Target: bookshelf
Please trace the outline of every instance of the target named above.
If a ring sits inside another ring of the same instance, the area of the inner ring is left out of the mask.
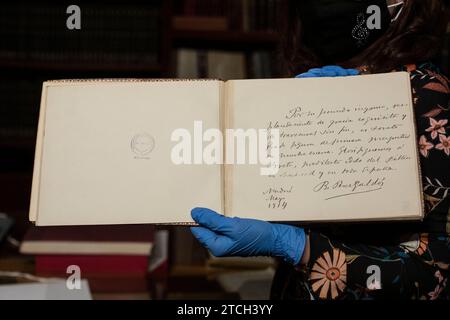
[[[208,31],[176,30],[173,34],[175,46],[209,47],[230,49],[230,47],[241,50],[246,49],[265,48],[272,49],[278,44],[278,36],[276,32],[272,31],[265,32],[259,31],[248,32],[240,31]]]
[[[269,5],[274,8],[277,1],[269,0],[247,0],[133,0],[129,1],[115,0],[106,4],[101,0],[79,3],[82,14],[82,29],[77,31],[70,31],[65,28],[66,4],[54,3],[21,2],[4,4],[0,13],[0,155],[0,212],[6,212],[15,218],[16,222],[12,235],[20,240],[30,225],[27,219],[33,167],[34,152],[42,82],[49,79],[74,78],[109,78],[120,77],[155,78],[178,77],[177,60],[178,51],[187,49],[199,52],[208,59],[208,52],[212,51],[221,53],[215,56],[213,64],[220,64],[224,58],[223,71],[234,61],[227,56],[232,53],[247,65],[241,71],[243,77],[250,77],[253,68],[251,64],[253,53],[261,54],[263,61],[269,62],[269,54],[277,49],[278,36],[274,30],[274,15],[269,14]],[[189,252],[170,260],[181,261],[174,270],[187,270],[198,268],[200,274],[195,278],[201,278],[205,273],[203,248],[195,242],[187,229],[184,234],[171,238],[189,242],[183,245]],[[195,77],[210,77],[209,70],[205,70]],[[178,279],[184,277],[182,272],[177,274]],[[182,22],[188,20],[189,25],[175,23]],[[185,277],[190,279],[192,275],[188,273]],[[265,20],[256,17],[266,16]]]
[[[261,78],[279,75],[279,71],[274,68],[279,39],[277,31],[279,19],[285,7],[283,0],[173,0],[172,33],[172,58],[174,62],[171,69],[173,75],[180,77],[206,77],[227,79],[232,78]],[[197,51],[198,72],[179,72],[180,67],[176,62],[187,59],[190,63],[195,60],[192,56]],[[226,60],[218,70],[208,70],[207,64],[210,68],[214,64],[219,65]],[[234,57],[227,57],[226,52],[234,53]],[[222,71],[227,68],[235,70],[228,73]],[[244,57],[239,57],[235,53],[240,53]],[[219,57],[213,53],[221,52]],[[243,70],[239,72],[237,65]]]
[[[14,145],[33,147],[37,120],[37,108],[39,104],[40,83],[47,79],[60,78],[125,77],[173,77],[177,75],[174,63],[174,56],[179,48],[192,48],[208,50],[241,51],[249,58],[250,53],[255,50],[275,51],[278,37],[274,29],[276,23],[275,16],[278,0],[164,0],[148,1],[136,0],[129,2],[115,0],[107,6],[100,0],[95,0],[88,4],[82,3],[82,29],[76,32],[65,29],[66,9],[63,4],[53,4],[13,3],[4,5],[0,14],[0,67],[3,79],[14,81],[19,78],[28,79],[30,87],[20,89],[21,100],[13,96],[0,102],[0,132],[4,133],[5,126],[9,125],[17,128],[27,126],[28,136],[16,136],[14,140],[6,139],[10,134],[1,134],[0,147]],[[34,112],[21,112],[20,119],[29,116],[26,125],[17,121],[17,110],[19,105]],[[179,18],[188,18],[188,24],[175,25]],[[195,21],[200,21],[194,30]]]
[[[68,4],[61,3],[22,1],[3,4],[0,13],[0,186],[0,211],[10,214],[17,220],[12,235],[19,239],[23,236],[29,224],[27,219],[38,117],[42,82],[49,79],[72,78],[132,77],[147,78],[157,78],[169,76],[171,42],[171,28],[172,2],[165,0],[146,1],[142,0],[121,1],[117,0],[106,3],[101,0],[95,0],[88,2],[80,2],[81,14],[81,30],[67,30],[66,25]]]

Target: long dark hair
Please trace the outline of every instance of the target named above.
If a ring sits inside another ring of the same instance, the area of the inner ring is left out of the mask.
[[[369,72],[375,73],[382,72],[388,72],[399,66],[425,61],[432,59],[439,53],[447,23],[447,17],[444,4],[441,0],[406,0],[404,6],[403,11],[399,18],[389,28],[382,37],[358,55],[347,61],[336,63],[344,67],[353,68],[365,66]],[[302,25],[299,12],[298,0],[284,0],[284,21],[280,21],[282,26],[281,58],[285,75],[294,75],[304,72],[313,67],[319,67],[323,65],[314,53],[302,43]]]

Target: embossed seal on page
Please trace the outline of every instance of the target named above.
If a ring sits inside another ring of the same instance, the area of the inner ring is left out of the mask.
[[[131,141],[131,149],[134,154],[139,157],[144,157],[149,155],[153,150],[155,146],[155,139],[150,134],[146,133],[140,133],[135,135],[134,135]]]

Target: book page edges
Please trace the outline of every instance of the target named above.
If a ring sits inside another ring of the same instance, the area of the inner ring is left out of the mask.
[[[233,128],[233,108],[231,103],[233,94],[233,81],[226,81],[224,84],[224,103],[223,126],[223,130],[222,130],[224,139],[223,166],[224,177],[223,182],[224,186],[224,190],[223,194],[224,198],[224,215],[227,216],[231,213],[232,203],[232,176],[233,164],[227,164],[227,158],[226,147],[227,143],[226,134],[226,128]]]
[[[416,118],[414,110],[414,102],[412,93],[410,73],[406,72],[402,72],[404,73],[409,95],[409,99],[408,99],[411,103],[411,116],[413,121],[415,140],[415,149],[414,147],[415,155],[415,162],[416,168],[415,173],[417,174],[416,178],[418,185],[418,189],[419,193],[418,198],[420,210],[421,210],[420,215],[420,220],[423,220],[425,216],[425,208],[423,187],[422,180],[422,172],[420,164],[420,156],[418,144],[418,131]]]
[[[226,82],[221,82],[219,86],[219,120],[220,130],[222,133],[222,137],[226,127],[225,124],[226,102],[227,100]],[[226,201],[225,192],[225,169],[224,165],[225,153],[226,149],[225,146],[224,139],[222,139],[222,163],[220,171],[220,195],[221,203],[220,205],[221,213],[225,215],[225,199]]]
[[[140,243],[118,242],[101,241],[97,242],[83,241],[63,241],[41,240],[36,241],[24,241],[19,249],[22,254],[30,254],[34,255],[38,254],[65,255],[69,254],[82,255],[137,255],[148,256],[153,247],[153,243]]]
[[[35,152],[32,180],[31,195],[29,213],[29,221],[37,223],[38,215],[39,193],[40,178],[41,166],[41,162],[44,139],[45,131],[45,126],[46,104],[48,82],[44,82],[42,86],[42,92],[40,106],[37,134]]]

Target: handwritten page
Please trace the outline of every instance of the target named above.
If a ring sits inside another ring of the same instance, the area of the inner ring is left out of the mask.
[[[280,129],[280,166],[278,172],[271,176],[261,176],[259,165],[226,165],[226,214],[232,216],[250,217],[273,221],[317,221],[407,219],[421,219],[422,209],[420,180],[411,92],[408,73],[397,73],[340,78],[256,80],[239,80],[227,82],[228,105],[227,127],[247,129],[252,128]]]

